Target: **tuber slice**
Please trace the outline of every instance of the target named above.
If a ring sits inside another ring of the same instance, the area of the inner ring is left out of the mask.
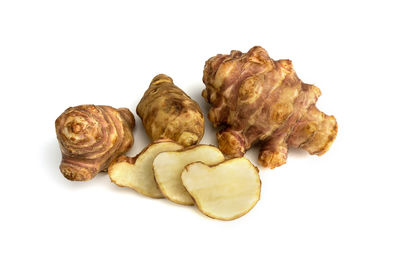
[[[154,175],[159,188],[166,198],[176,203],[186,205],[193,205],[194,203],[190,195],[183,186],[181,179],[181,173],[186,165],[198,161],[203,162],[206,164],[216,164],[223,161],[224,157],[221,151],[216,147],[209,145],[198,145],[192,147],[186,148],[182,150],[174,152],[165,152],[161,153],[155,158],[153,163]]]
[[[260,198],[261,183],[258,172],[258,169],[245,158],[241,157],[228,160],[214,166],[209,166],[200,162],[196,162],[186,166],[181,176],[183,184],[194,200],[199,210],[209,217],[222,220],[232,220],[242,216],[252,209]]]
[[[174,142],[167,140],[159,140],[143,149],[138,155],[132,158],[131,157],[121,156],[109,167],[108,172],[111,181],[119,186],[131,188],[144,195],[154,198],[163,198],[163,195],[160,191],[154,179],[154,175],[152,165],[154,159],[159,153],[167,151],[175,151],[183,148],[182,146]]]
[[[146,132],[152,140],[157,140],[161,138],[169,138],[186,147],[193,145],[198,144],[202,138],[204,133],[204,116],[198,104],[173,83],[172,78],[163,74],[159,74],[153,78],[152,82],[140,101],[136,109],[137,113],[142,120]]]
[[[133,144],[134,139],[132,133],[135,123],[133,114],[126,108],[116,109],[110,106],[98,105],[81,105],[66,109],[56,120],[55,125],[57,137],[62,154],[62,161],[60,165],[60,170],[67,179],[75,181],[86,181],[91,179],[101,171],[106,171],[111,162],[119,156],[127,151]]]

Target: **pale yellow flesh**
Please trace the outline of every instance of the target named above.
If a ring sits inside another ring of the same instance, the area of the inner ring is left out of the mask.
[[[259,199],[261,187],[261,183],[257,169],[245,158],[237,158],[223,162],[218,165],[210,167],[204,164],[199,162],[188,165],[182,173],[181,177],[183,184],[195,201],[199,209],[208,216],[216,219],[225,220],[231,220],[242,216],[252,209]]]
[[[186,205],[193,205],[194,203],[192,198],[183,185],[181,179],[181,174],[185,166],[191,163],[199,161],[210,165],[219,163],[224,160],[224,156],[220,150],[213,146],[205,145],[199,145],[182,151],[160,153],[154,160],[153,165],[155,179],[159,188],[165,197],[176,203]]]
[[[139,155],[134,164],[123,162],[116,163],[111,166],[108,171],[111,181],[120,186],[129,187],[144,195],[154,198],[164,198],[163,194],[159,190],[154,178],[153,167],[152,163],[154,159],[159,153],[167,151],[175,151],[183,148],[182,146],[173,142],[163,142],[152,144],[143,151]]]

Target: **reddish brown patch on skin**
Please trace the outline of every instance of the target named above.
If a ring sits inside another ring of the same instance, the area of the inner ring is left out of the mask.
[[[262,142],[259,160],[263,166],[273,168],[281,165],[286,162],[288,146],[305,148],[309,153],[321,155],[327,151],[337,134],[337,124],[334,116],[328,116],[315,108],[315,104],[321,93],[318,87],[302,83],[295,72],[291,60],[285,60],[273,61],[262,47],[255,46],[246,53],[238,51],[232,51],[230,55],[218,55],[207,60],[203,74],[203,81],[206,86],[202,94],[205,99],[211,106],[208,116],[214,127],[225,125],[228,130],[229,134],[224,130],[217,134],[220,149],[229,156],[237,156],[257,142]],[[315,125],[315,129],[308,134],[301,125]]]
[[[229,157],[239,157],[243,156],[246,150],[245,147],[245,141],[241,135],[241,134],[231,129],[224,129],[217,133],[217,137],[219,145],[220,150],[226,155]]]
[[[82,127],[81,126],[79,123],[74,123],[72,126],[72,132],[76,134],[78,134],[81,130]]]
[[[57,118],[55,125],[57,136],[62,154],[62,161],[60,165],[60,170],[67,179],[79,181],[85,181],[91,179],[101,171],[105,171],[111,162],[117,157],[128,150],[133,144],[133,138],[132,131],[135,124],[133,115],[129,110],[125,108],[118,110],[109,106],[83,105],[69,108]]]

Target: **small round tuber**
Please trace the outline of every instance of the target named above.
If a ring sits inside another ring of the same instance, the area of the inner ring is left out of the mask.
[[[133,114],[126,108],[116,109],[110,106],[80,105],[81,106],[71,107],[64,111],[57,119],[55,123],[57,137],[62,154],[62,160],[60,165],[60,169],[63,175],[69,180],[84,181],[92,179],[97,174],[101,171],[106,171],[110,163],[117,157],[128,150],[133,144],[133,137],[132,133],[135,123]]]

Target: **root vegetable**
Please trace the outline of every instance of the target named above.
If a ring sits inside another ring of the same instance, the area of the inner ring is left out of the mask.
[[[206,164],[215,164],[223,161],[224,157],[221,151],[214,146],[206,145],[199,145],[187,148],[174,152],[168,152],[160,153],[154,160],[153,165],[154,175],[157,183],[162,193],[170,200],[176,203],[186,205],[193,205],[193,201],[191,197],[184,187],[181,180],[181,173],[186,165],[198,161],[203,162]]]
[[[55,123],[57,136],[62,154],[62,161],[60,165],[60,169],[63,175],[68,179],[82,181],[92,179],[95,175],[101,171],[106,171],[108,166],[114,159],[128,150],[133,144],[133,137],[132,133],[135,123],[133,115],[127,108],[116,109],[109,106],[81,105],[82,106],[71,107],[64,111],[57,119]]]
[[[266,167],[273,168],[286,163],[288,147],[296,147],[304,149],[311,154],[322,155],[329,149],[337,134],[337,123],[334,116],[329,116],[318,110],[315,105],[321,93],[318,87],[304,83],[297,77],[290,60],[283,60],[273,61],[262,47],[255,46],[246,53],[238,51],[232,51],[230,55],[218,55],[209,59],[205,65],[203,78],[206,88],[203,92],[203,96],[212,106],[209,111],[208,117],[215,127],[221,126],[223,127],[217,134],[219,146],[223,153],[231,157],[240,157],[255,143],[261,143],[261,150],[259,156],[259,162]]]
[[[199,143],[203,136],[204,132],[204,117],[198,104],[193,100],[174,84],[172,80],[168,75],[160,74],[153,78],[148,90],[145,93],[137,107],[137,113],[142,120],[145,129],[149,137],[154,141],[163,138],[168,138],[173,140],[184,146],[189,146]]]
[[[109,177],[113,183],[123,187],[129,187],[142,194],[154,198],[164,198],[163,194],[159,190],[154,178],[153,167],[153,160],[159,153],[167,151],[175,151],[183,148],[182,146],[174,142],[167,140],[159,140],[143,149],[138,155],[132,158],[124,156],[119,157],[116,161],[111,164],[108,170]]]
[[[242,216],[252,209],[260,198],[261,183],[257,168],[252,165],[247,159],[242,157],[228,160],[214,166],[209,166],[200,162],[193,163],[186,166],[181,176],[182,182],[186,189],[194,199],[197,206],[204,214],[212,218],[223,220],[232,220]]]

